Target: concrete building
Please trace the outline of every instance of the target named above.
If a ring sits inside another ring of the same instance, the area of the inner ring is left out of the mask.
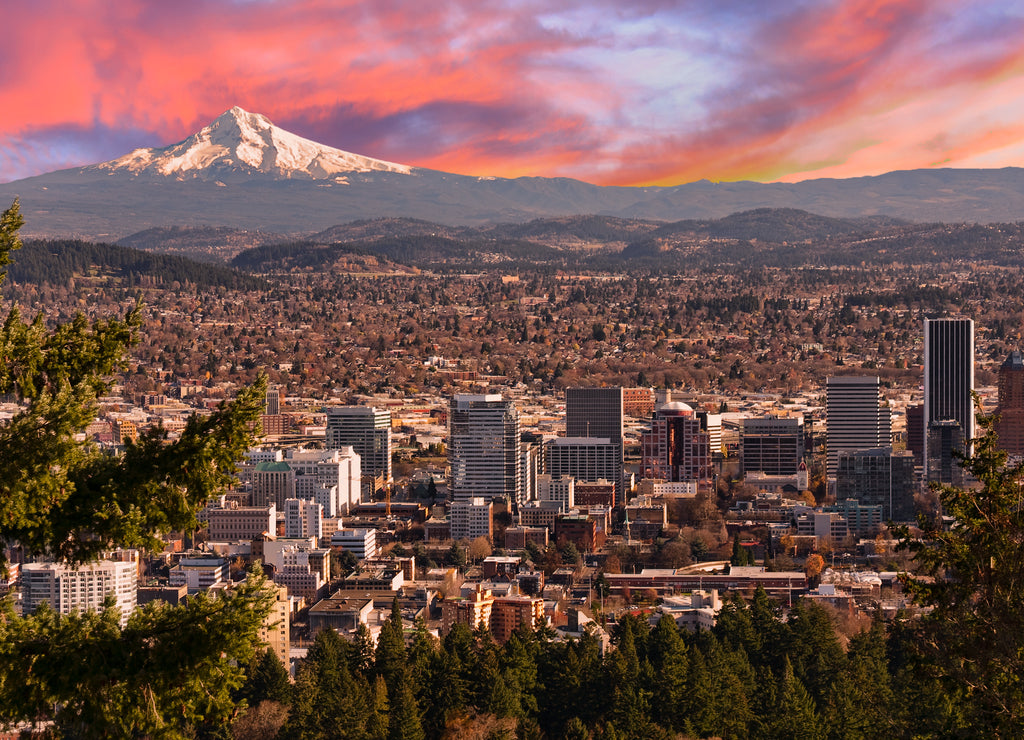
[[[324,517],[336,517],[347,513],[357,506],[361,498],[361,459],[352,447],[342,447],[337,449],[313,450],[298,449],[288,451],[285,460],[295,474],[294,498],[313,500],[322,505]],[[283,500],[278,507],[283,510],[284,504]]]
[[[512,401],[503,400],[500,394],[473,395],[459,394],[452,398],[449,410],[448,460],[451,472],[450,487],[451,497],[456,501],[481,497],[491,501],[504,498],[516,509],[522,502],[519,413]]]
[[[259,633],[260,640],[271,649],[287,670],[290,663],[290,602],[287,588],[280,586],[267,584],[267,588],[273,591],[274,599],[270,611],[264,621]]]
[[[568,475],[580,482],[595,482],[599,480],[607,480],[615,485],[616,500],[621,499],[622,457],[622,443],[613,441],[606,437],[555,437],[544,446],[545,472],[554,480]]]
[[[537,501],[552,501],[560,503],[560,513],[566,513],[575,506],[574,499],[575,479],[570,475],[564,475],[559,478],[554,478],[550,475],[540,475],[537,482]]]
[[[276,533],[276,506],[272,503],[266,506],[256,506],[244,507],[225,500],[222,506],[210,508],[207,513],[208,529],[208,539],[213,540],[233,540],[252,539],[266,533],[272,534]]]
[[[360,456],[362,474],[368,481],[380,479],[387,485],[392,481],[392,416],[389,410],[365,406],[330,406],[325,409],[327,416],[325,438],[325,446],[329,449],[341,449],[349,446]]]
[[[879,376],[840,376],[828,378],[826,384],[827,443],[826,448],[826,470],[830,477],[835,476],[840,453],[891,446],[891,413],[881,393]]]
[[[475,497],[470,499],[453,501],[450,506],[449,512],[451,540],[471,539],[479,537],[486,537],[489,541],[493,536],[493,501],[482,497]]]
[[[758,471],[773,476],[796,475],[804,456],[804,434],[802,417],[765,417],[743,419],[740,432],[740,454],[743,473]]]
[[[257,507],[266,507],[272,505],[278,510],[282,509],[286,499],[295,497],[295,472],[286,462],[261,460],[256,462],[251,473],[252,491],[252,504]]]
[[[311,500],[291,498],[285,501],[284,512],[285,538],[314,538],[318,540],[324,536],[323,527],[323,505]]]
[[[226,558],[212,556],[185,557],[169,570],[169,585],[174,586],[186,585],[190,594],[208,590],[216,585],[228,582],[229,578],[229,564]]]
[[[972,394],[974,387],[974,321],[966,318],[924,319],[924,409],[925,449],[923,458],[926,481],[952,482],[955,474],[945,462],[945,450],[960,448],[969,451],[975,428]],[[958,428],[949,423],[954,421]]]
[[[525,596],[507,596],[493,599],[490,617],[490,630],[496,641],[500,644],[505,643],[520,625],[528,625],[532,630],[544,622],[544,599]]]
[[[344,550],[350,552],[359,559],[371,558],[376,557],[378,550],[376,540],[376,530],[360,528],[341,528],[331,534],[330,544],[331,548]]]
[[[494,598],[490,590],[478,586],[468,597],[450,597],[445,599],[442,605],[442,618],[441,635],[447,635],[456,624],[462,624],[474,630],[480,627],[489,628]]]
[[[885,521],[910,521],[914,519],[914,494],[917,488],[913,454],[909,452],[895,452],[889,447],[840,453],[837,463],[836,482],[836,500],[853,499],[867,506],[878,505],[882,507],[881,515]]]
[[[105,559],[75,567],[60,563],[26,563],[21,565],[22,610],[27,614],[33,612],[44,602],[60,614],[83,613],[87,611],[100,611],[108,594],[114,596],[116,608],[120,609],[122,625],[126,623],[128,616],[136,607],[139,563],[137,551],[119,551],[116,555],[119,559]]]

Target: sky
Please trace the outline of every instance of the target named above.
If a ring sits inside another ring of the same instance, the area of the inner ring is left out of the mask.
[[[797,181],[821,177],[854,177],[922,167],[999,167],[1024,165],[1024,3],[999,0],[584,0],[35,0],[6,4],[4,41],[0,46],[0,182],[113,159],[139,147],[171,146],[234,106],[265,115],[281,128],[338,149],[409,165],[480,176],[564,176],[604,185],[671,185],[701,180]]]

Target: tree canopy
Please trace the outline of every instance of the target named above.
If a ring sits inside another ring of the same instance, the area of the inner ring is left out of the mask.
[[[6,547],[18,545],[26,552],[73,564],[86,564],[112,548],[162,548],[159,535],[194,526],[196,511],[231,478],[235,462],[253,442],[251,426],[261,411],[265,384],[256,382],[208,417],[191,416],[179,438],[171,442],[162,427],[147,433],[117,456],[106,455],[80,434],[96,415],[99,397],[107,393],[141,327],[139,304],[134,304],[122,319],[87,320],[79,315],[67,323],[49,326],[43,313],[25,322],[17,305],[10,308],[0,334],[0,391],[20,401],[20,409],[0,432],[0,567]],[[270,604],[261,577],[254,577],[217,597],[199,596],[176,608],[148,605],[123,619],[111,603],[100,613],[61,615],[46,607],[21,618],[15,615],[8,600],[0,616],[0,723],[51,721],[56,734],[77,737],[184,737],[203,726],[223,724],[236,709],[231,692],[240,686]],[[21,216],[17,200],[0,218],[0,282],[20,241]]]

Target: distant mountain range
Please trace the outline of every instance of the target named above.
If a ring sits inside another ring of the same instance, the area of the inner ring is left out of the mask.
[[[1024,219],[1024,169],[972,170],[935,169],[894,172],[880,176],[783,184],[697,182],[673,187],[603,187],[565,178],[528,177],[512,179],[464,176],[391,163],[323,146],[278,128],[263,116],[232,108],[196,134],[170,147],[138,150],[102,164],[59,171],[0,185],[0,205],[21,197],[26,236],[65,237],[112,241],[149,229],[225,227],[253,232],[249,246],[266,242],[259,234],[305,237],[348,222],[385,217],[419,219],[448,226],[520,223],[541,217],[591,215],[670,222],[688,219],[717,219],[734,213],[762,208],[798,209],[833,218],[880,216],[917,222],[1013,222]]]

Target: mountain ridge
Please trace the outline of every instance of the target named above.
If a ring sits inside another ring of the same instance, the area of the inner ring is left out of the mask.
[[[832,218],[883,216],[907,221],[992,223],[1024,220],[1024,169],[972,170],[935,169],[900,171],[860,178],[808,180],[798,183],[714,182],[705,180],[674,186],[599,186],[568,178],[523,177],[512,179],[460,175],[388,162],[321,145],[276,127],[264,116],[233,108],[193,135],[167,147],[136,150],[114,160],[0,184],[0,204],[21,197],[26,236],[115,240],[152,227],[222,227],[270,232],[300,239],[340,224],[362,219],[408,217],[454,226],[478,226],[543,218],[592,215],[673,222],[691,219],[712,219],[759,208],[793,208]]]

